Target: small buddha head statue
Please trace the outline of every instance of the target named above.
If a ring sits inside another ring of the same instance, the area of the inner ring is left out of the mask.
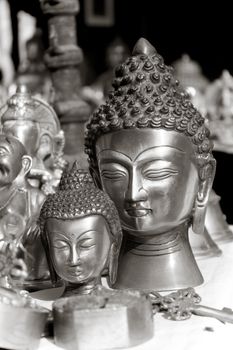
[[[190,101],[189,97],[173,77],[173,69],[165,65],[163,59],[149,42],[144,39],[139,39],[133,51],[132,56],[115,69],[115,78],[112,83],[114,90],[109,93],[108,100],[96,110],[87,125],[85,140],[86,152],[89,157],[90,170],[99,187],[106,191],[115,203],[119,213],[123,230],[140,237],[154,235],[166,232],[184,223],[192,222],[194,232],[203,232],[204,224],[205,210],[215,171],[215,161],[212,155],[212,144],[209,131],[205,125],[204,119]]]
[[[2,132],[8,135],[12,135],[19,139],[26,149],[28,154],[32,157],[33,161],[32,168],[29,175],[30,178],[39,178],[42,183],[49,181],[54,178],[57,169],[62,169],[65,164],[63,157],[64,139],[64,135],[60,128],[59,120],[55,112],[49,104],[41,99],[31,96],[25,86],[19,86],[15,95],[14,95],[8,100],[6,108],[3,108],[3,113],[0,118],[0,121]]]
[[[73,168],[69,171],[64,172],[57,192],[48,196],[42,208],[40,216],[40,220],[42,236],[46,251],[51,273],[51,277],[55,283],[58,277],[71,284],[82,285],[87,285],[95,281],[99,283],[101,275],[104,270],[108,269],[108,280],[110,285],[114,283],[116,276],[118,260],[118,256],[120,248],[122,235],[120,223],[115,205],[110,199],[107,194],[97,188],[88,172],[79,169],[75,162]]]

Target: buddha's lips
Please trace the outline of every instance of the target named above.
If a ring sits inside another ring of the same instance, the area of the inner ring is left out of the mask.
[[[74,266],[75,267],[68,267],[67,270],[68,273],[75,276],[80,275],[82,273],[82,269],[79,268]]]
[[[153,211],[149,208],[147,208],[142,205],[138,203],[136,203],[132,205],[128,205],[125,209],[128,215],[132,217],[141,217],[146,216],[152,212]]]

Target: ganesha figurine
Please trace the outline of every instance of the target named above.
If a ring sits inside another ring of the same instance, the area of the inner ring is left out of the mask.
[[[60,127],[58,118],[54,110],[48,103],[37,97],[31,96],[24,85],[18,87],[16,94],[10,97],[6,106],[3,106],[0,118],[0,126],[3,134],[14,136],[19,139],[21,143],[25,146],[28,155],[32,157],[33,163],[29,175],[29,179],[32,185],[41,189],[46,195],[54,192],[59,183],[61,175],[66,163],[63,157],[64,141],[64,134]]]
[[[27,174],[30,170],[32,161],[31,157],[27,155],[25,148],[19,140],[14,137],[0,134],[0,139],[0,336],[0,348],[17,350],[22,349],[34,349],[38,348],[40,339],[48,316],[48,310],[40,308],[29,298],[25,295],[21,295],[19,290],[17,290],[17,286],[22,285],[27,278],[29,270],[24,260],[25,250],[23,246],[23,242],[28,233],[33,229],[38,215],[39,203],[42,204],[44,196],[39,189],[31,187],[27,180]]]
[[[38,189],[31,186],[27,180],[27,175],[30,171],[32,164],[32,158],[28,156],[25,148],[21,142],[16,138],[10,135],[0,134],[0,236],[19,241],[22,241],[35,224],[38,217],[40,208],[46,196]]]
[[[86,170],[79,170],[75,162],[73,168],[64,172],[58,191],[54,194],[48,196],[41,210],[40,219],[41,232],[44,245],[50,270],[52,280],[55,284],[60,277],[66,284],[65,291],[63,296],[68,296],[74,294],[91,294],[101,283],[101,277],[103,273],[107,274],[109,284],[112,285],[116,279],[118,256],[120,249],[122,235],[120,222],[118,216],[114,203],[110,200],[107,194],[100,190],[95,186],[91,177]]]
[[[116,68],[113,83],[114,90],[110,92],[108,100],[93,115],[87,125],[85,144],[90,164],[90,171],[96,182],[110,197],[115,203],[120,217],[124,238],[119,261],[117,279],[114,287],[119,289],[132,288],[146,291],[155,290],[159,291],[176,289],[200,285],[203,280],[191,249],[188,237],[188,229],[191,224],[195,233],[203,234],[206,207],[215,172],[216,162],[212,155],[212,142],[204,119],[190,101],[188,96],[173,77],[171,68],[165,65],[162,58],[148,41],[142,38],[137,43],[130,58]]]
[[[32,165],[32,158],[28,155],[24,146],[18,139],[11,135],[0,134],[0,241],[15,242],[16,246],[21,247],[21,253],[23,260],[26,264],[28,269],[28,277],[32,276],[37,269],[44,264],[44,271],[40,275],[48,275],[48,269],[39,238],[34,237],[37,230],[37,220],[39,216],[40,209],[45,199],[45,194],[39,189],[31,186],[27,179],[29,173]],[[37,256],[31,255],[27,248],[27,240],[32,236],[33,245],[36,245],[36,252]],[[40,254],[38,256],[38,250],[41,246]]]

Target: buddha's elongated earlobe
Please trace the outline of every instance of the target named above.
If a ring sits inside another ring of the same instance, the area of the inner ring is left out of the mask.
[[[91,167],[90,166],[89,171],[92,177],[94,184],[100,189],[102,189],[102,186],[100,178],[98,169],[93,167]]]
[[[111,246],[109,256],[109,276],[108,281],[110,286],[111,286],[115,283],[117,275],[118,261],[119,247],[117,243],[115,241]]]
[[[193,232],[197,233],[198,234],[203,234],[204,230],[205,219],[206,211],[208,203],[209,196],[212,186],[214,178],[216,167],[216,163],[215,159],[212,158],[209,162],[202,167],[199,173],[199,188],[195,203],[193,218],[192,227]]]

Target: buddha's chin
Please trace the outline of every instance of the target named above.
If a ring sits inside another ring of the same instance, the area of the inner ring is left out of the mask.
[[[146,215],[139,216],[135,217],[131,217],[130,220],[125,221],[127,222],[121,221],[121,224],[124,231],[128,232],[134,235],[138,235],[142,234],[149,235],[154,234],[154,232],[157,226],[156,224],[151,223],[151,226],[149,222],[148,222],[150,219],[150,213],[146,213]]]

